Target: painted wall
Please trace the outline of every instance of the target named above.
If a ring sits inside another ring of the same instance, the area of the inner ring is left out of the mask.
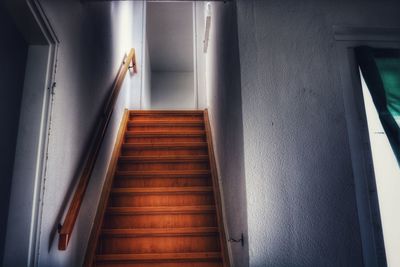
[[[1,2],[0,7],[0,29],[1,35],[0,48],[0,120],[3,126],[0,135],[0,168],[1,172],[0,185],[0,264],[3,259],[3,255],[7,221],[12,177],[17,136],[23,85],[25,68],[28,49],[28,45],[14,24],[12,19]]]
[[[141,99],[142,99],[142,109],[151,109],[151,81],[152,77],[151,66],[150,56],[148,46],[147,38],[144,38],[145,42],[145,55],[143,67],[143,83]]]
[[[373,1],[354,2],[308,1],[292,1],[278,2],[270,1],[238,0],[238,11],[239,47],[240,52],[244,141],[250,266],[363,266],[363,258],[349,143],[339,73],[341,66],[336,65],[335,48],[332,25],[351,25],[375,27],[399,27],[398,16],[399,3],[394,1],[377,2]]]
[[[195,7],[195,19],[194,17],[195,24],[195,32],[194,30],[195,38],[195,49],[195,63],[196,67],[195,74],[195,84],[197,85],[197,89],[195,92],[195,101],[198,103],[195,103],[198,109],[205,109],[207,106],[207,99],[206,76],[206,54],[204,51],[204,43],[206,22],[205,19],[206,12],[205,11],[206,6],[206,2],[198,1],[194,3]]]
[[[54,97],[49,144],[47,168],[43,184],[42,209],[38,227],[39,241],[36,256],[38,266],[81,266],[107,167],[110,158],[123,109],[131,104],[129,100],[135,94],[140,95],[141,75],[127,75],[111,122],[85,198],[67,251],[62,252],[57,250],[58,236],[56,232],[57,225],[62,219],[76,182],[77,170],[82,163],[82,158],[89,142],[102,105],[111,87],[124,55],[136,42],[142,43],[134,33],[141,32],[142,27],[134,23],[136,19],[142,22],[143,2],[114,2],[82,3],[78,1],[54,1],[42,0],[41,3],[60,41],[56,79],[57,84]],[[5,266],[26,266],[25,257],[18,257],[19,248],[15,247],[11,250]],[[142,52],[139,48],[138,55],[140,69]],[[24,189],[29,192],[31,186]]]
[[[152,72],[151,77],[152,77],[151,86],[152,84],[151,93],[151,109],[195,109],[194,96],[194,76],[193,72],[164,72]]]
[[[233,243],[229,245],[232,266],[245,267],[249,264],[248,253],[247,224],[247,206],[244,161],[243,130],[241,94],[240,68],[237,33],[236,9],[234,3],[211,3],[211,23],[209,47],[206,57],[206,74],[207,98],[217,162],[224,205],[224,221],[226,225],[227,238],[239,239],[243,232],[245,239],[244,247],[239,243]]]

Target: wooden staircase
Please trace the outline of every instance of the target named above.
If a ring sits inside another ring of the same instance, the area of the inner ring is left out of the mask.
[[[200,267],[229,266],[226,247],[219,196],[211,138],[207,131],[206,123],[203,111],[131,111],[123,123],[123,138],[117,146],[117,158],[109,188],[103,192],[104,204],[99,207],[97,218],[89,243],[85,266],[157,266],[164,267],[175,266]]]

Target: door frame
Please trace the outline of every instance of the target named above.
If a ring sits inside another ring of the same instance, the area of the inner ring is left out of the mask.
[[[340,78],[343,95],[346,122],[349,139],[357,205],[364,262],[365,266],[387,266],[384,240],[379,205],[378,195],[375,178],[368,128],[361,82],[357,63],[355,59],[354,47],[362,45],[366,45],[383,48],[400,48],[400,29],[390,28],[376,28],[333,26],[336,50],[336,63],[340,70]]]
[[[56,87],[56,74],[59,40],[39,1],[35,0],[27,0],[26,5],[39,31],[34,33],[33,40],[27,40],[29,45],[21,109],[19,123],[17,142],[10,200],[6,239],[3,265],[8,266],[13,266],[15,262],[22,263],[27,266],[38,266],[40,239],[40,232],[42,212],[42,205],[44,190],[44,182],[46,177],[48,146],[50,135],[54,91]],[[33,133],[26,134],[26,129],[31,127],[35,129]],[[35,40],[46,40],[37,44]],[[35,79],[39,82],[33,83],[28,82]],[[43,56],[43,60],[37,60],[39,56]],[[28,152],[28,160],[23,160]],[[41,78],[34,78],[38,73]],[[21,28],[23,32],[30,29]],[[19,238],[14,237],[17,233]],[[27,189],[26,183],[30,185]],[[36,120],[31,120],[34,116]]]

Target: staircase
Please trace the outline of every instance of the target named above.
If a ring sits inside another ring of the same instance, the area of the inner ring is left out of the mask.
[[[227,266],[224,251],[224,236],[215,199],[216,195],[211,173],[209,152],[203,111],[130,111],[123,142],[120,151],[118,161],[99,232],[96,239],[95,251],[91,261],[93,266],[151,266],[168,267],[172,266],[201,267]]]

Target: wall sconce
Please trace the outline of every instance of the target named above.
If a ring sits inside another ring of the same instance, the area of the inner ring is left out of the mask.
[[[208,2],[206,5],[205,16],[206,14],[205,23],[206,23],[205,28],[205,34],[203,42],[204,43],[204,47],[203,49],[204,53],[207,53],[208,48],[210,31],[211,23],[211,3]]]

